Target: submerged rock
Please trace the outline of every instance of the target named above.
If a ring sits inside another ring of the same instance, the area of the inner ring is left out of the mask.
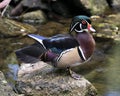
[[[97,93],[95,87],[87,80],[83,77],[79,80],[76,80],[70,77],[65,70],[57,70],[51,66],[47,64],[42,62],[38,62],[38,63],[22,65],[19,71],[19,76],[18,84],[16,88],[21,93],[23,93],[27,95],[38,96],[71,96],[96,96]]]

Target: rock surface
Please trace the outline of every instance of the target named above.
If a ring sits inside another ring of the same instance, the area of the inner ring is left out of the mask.
[[[100,14],[104,13],[105,9],[109,12],[110,11],[108,7],[108,5],[106,1],[107,0],[81,0],[81,1],[87,8],[91,9],[92,14],[97,14],[95,15]],[[115,9],[117,8],[118,9],[119,4],[120,6],[120,0],[113,0],[113,4],[112,4]]]
[[[37,24],[41,24],[46,23],[47,19],[45,15],[41,10],[37,10],[37,11],[28,12],[28,13],[18,16],[17,20],[27,23],[34,24],[34,25]]]
[[[42,62],[37,62],[39,63],[29,64],[22,64],[22,65],[19,71],[19,78],[17,87],[18,91],[24,94],[32,96],[96,96],[97,92],[94,86],[87,80],[83,77],[82,76],[80,80],[76,80],[70,77],[70,75],[64,70],[60,70],[56,69],[51,66],[47,64]]]
[[[36,28],[28,24],[24,24],[16,21],[5,18],[0,18],[0,37],[7,37],[18,36],[22,35],[21,36],[25,35],[29,33],[33,33],[36,32]]]
[[[4,76],[2,72],[0,72],[0,96],[19,96],[16,94],[15,93],[12,89],[8,84],[7,81],[6,81]]]

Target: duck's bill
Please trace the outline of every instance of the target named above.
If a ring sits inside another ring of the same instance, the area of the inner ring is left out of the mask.
[[[95,32],[97,31],[92,27],[90,27],[90,31]]]
[[[89,30],[93,32],[97,32],[96,31],[89,23],[88,27],[88,31]]]

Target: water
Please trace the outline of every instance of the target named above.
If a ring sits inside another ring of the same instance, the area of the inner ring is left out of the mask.
[[[120,96],[120,92],[118,91],[109,91],[111,92],[107,92],[104,96]]]
[[[120,74],[119,76],[120,72],[120,42],[116,41],[115,44],[112,45],[111,49],[109,49],[109,51],[104,55],[106,55],[106,59],[104,60],[100,63],[101,62],[95,63],[98,64],[98,67],[94,70],[88,74],[87,73],[86,78],[91,81],[93,85],[97,88],[98,92],[99,95],[97,96],[120,96]]]
[[[107,82],[107,86],[108,92],[109,94],[105,96],[120,96],[120,74],[119,76],[120,72],[120,42],[116,42],[116,45],[112,47],[114,48],[111,49],[111,53],[108,59],[108,64],[109,62],[108,69],[108,70],[105,75],[106,75],[107,79],[106,77]]]

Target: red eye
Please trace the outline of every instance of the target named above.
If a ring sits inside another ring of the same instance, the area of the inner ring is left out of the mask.
[[[86,24],[86,20],[85,22],[83,19],[82,24]]]

